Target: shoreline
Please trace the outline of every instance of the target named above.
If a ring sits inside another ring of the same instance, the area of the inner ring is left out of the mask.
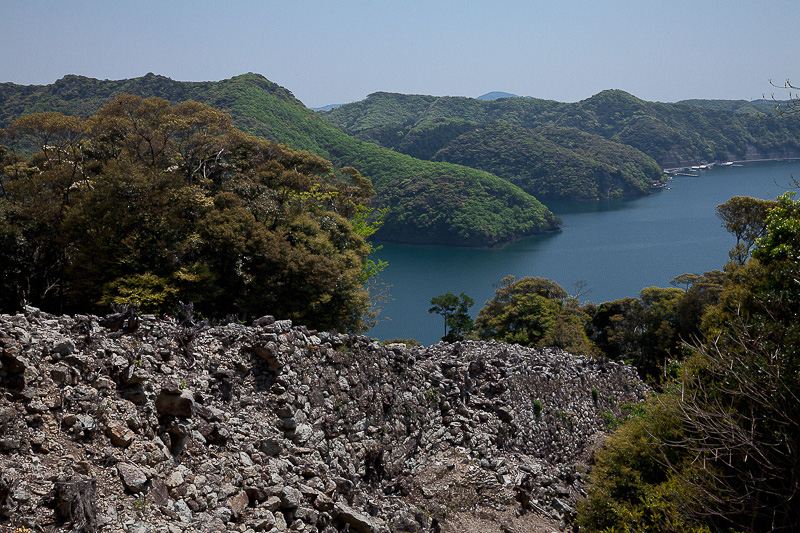
[[[525,235],[516,236],[510,239],[489,244],[481,243],[474,243],[468,244],[451,242],[419,241],[415,242],[377,238],[368,240],[378,247],[384,244],[395,245],[405,245],[417,247],[438,247],[474,249],[500,249],[521,240],[532,237],[558,234],[564,231],[564,227],[560,225],[556,228],[537,232]],[[747,163],[756,163],[783,162],[800,161],[800,157],[784,157],[780,158],[774,158],[739,160],[709,163],[701,165],[687,166],[661,170],[671,178],[677,176],[700,177],[700,175],[693,175],[680,174],[684,172],[698,172],[702,170],[709,170],[719,166],[725,168],[735,165]],[[584,204],[589,204],[606,201],[646,197],[669,189],[669,186],[648,189],[645,193],[640,194],[601,199],[601,198],[588,199],[554,200],[558,202]],[[539,201],[547,207],[546,201]]]
[[[737,164],[775,162],[781,162],[800,161],[800,157],[781,157],[779,158],[747,159],[743,160],[724,161],[709,163],[705,163],[697,165],[687,165],[679,167],[662,168],[662,171],[667,174],[674,174],[679,172],[703,170],[707,170],[719,166],[729,166]]]

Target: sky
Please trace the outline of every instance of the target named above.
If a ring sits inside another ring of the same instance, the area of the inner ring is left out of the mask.
[[[567,102],[579,101],[606,89],[622,89],[644,100],[670,102],[692,98],[755,99],[767,96],[786,97],[786,90],[770,86],[795,77],[800,84],[800,0],[703,0],[493,0],[489,1],[385,0],[190,0],[84,1],[0,0],[0,82],[45,86],[70,73],[103,79],[134,78],[151,72],[182,81],[216,81],[247,72],[255,72],[288,89],[309,108],[359,101],[374,91],[476,97],[494,90]]]

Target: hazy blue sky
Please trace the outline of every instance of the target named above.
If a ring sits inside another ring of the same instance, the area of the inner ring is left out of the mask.
[[[800,82],[800,0],[637,0],[476,1],[282,0],[203,1],[199,0],[76,1],[0,0],[0,82],[50,84],[68,73],[112,79],[138,77],[150,72],[185,81],[219,80],[247,72],[256,72],[287,88],[309,107],[359,100],[376,91],[474,97],[495,90],[563,101],[577,101],[609,88],[623,89],[645,100],[672,101],[689,98],[755,99],[774,91],[780,97],[786,93],[770,88],[769,79],[781,84],[788,77]]]

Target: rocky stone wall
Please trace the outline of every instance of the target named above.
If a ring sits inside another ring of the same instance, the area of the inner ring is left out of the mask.
[[[409,349],[402,345],[382,346],[368,337],[314,331],[266,316],[247,326],[236,323],[213,326],[124,312],[110,317],[52,316],[29,307],[17,316],[0,315],[0,531],[65,529],[108,532],[259,531],[525,531],[567,528],[583,490],[584,469],[593,445],[624,404],[642,400],[648,391],[631,367],[551,349],[535,350],[494,342],[464,342]]]

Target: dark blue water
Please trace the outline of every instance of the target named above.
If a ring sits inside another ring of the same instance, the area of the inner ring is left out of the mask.
[[[456,294],[463,292],[475,299],[472,316],[494,295],[495,285],[506,275],[546,277],[555,281],[574,295],[576,283],[586,282],[582,301],[601,302],[638,294],[646,286],[666,287],[673,278],[683,273],[701,273],[723,267],[736,240],[721,225],[715,214],[716,206],[737,195],[773,199],[785,191],[793,175],[800,178],[800,161],[787,162],[750,163],[740,167],[718,167],[701,173],[700,177],[676,177],[670,184],[670,188],[645,197],[597,202],[551,202],[547,206],[565,222],[561,232],[523,239],[499,248],[478,249],[431,246],[384,244],[376,256],[389,264],[378,280],[387,287],[390,297],[383,305],[382,319],[368,334],[379,339],[413,338],[427,345],[437,342],[443,333],[443,318],[428,312],[431,297],[451,291]]]

